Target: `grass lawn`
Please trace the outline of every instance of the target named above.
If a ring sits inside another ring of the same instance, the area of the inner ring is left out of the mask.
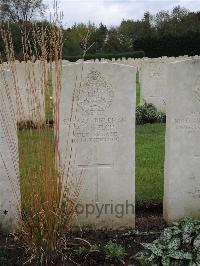
[[[165,135],[165,124],[145,124],[145,125],[136,125],[136,200],[139,204],[152,202],[155,203],[161,203],[163,196],[163,187],[164,165],[164,147],[165,143],[164,139]],[[20,169],[22,178],[22,183],[28,172],[29,176],[31,171],[34,171],[34,175],[41,174],[35,172],[38,167],[38,162],[41,162],[45,156],[45,146],[41,155],[41,146],[46,145],[44,144],[45,136],[45,131],[41,133],[36,130],[31,131],[32,137],[30,142],[30,131],[19,131],[20,157]],[[53,116],[52,102],[50,98],[52,95],[51,79],[49,79],[49,91],[48,89],[45,96],[46,104],[46,111],[47,117],[51,120]],[[136,104],[140,104],[140,92],[139,73],[137,73],[136,80]],[[50,131],[49,139],[50,143],[53,143],[53,128]],[[40,147],[40,153],[37,152],[38,146]],[[37,154],[32,156],[32,152]]]
[[[165,124],[148,124],[136,126],[136,199],[138,203],[153,202],[162,202],[163,192],[163,177],[164,155],[164,144]],[[32,141],[33,145],[31,148],[27,141],[30,137],[30,133],[23,131],[19,131],[20,155],[21,160],[20,163],[20,170],[23,177],[32,171],[37,175],[36,171],[39,160],[40,161],[45,158],[45,149],[39,157],[30,155],[32,152],[38,154],[37,150],[39,145],[41,147],[42,143],[44,143],[43,137],[38,138],[37,130],[32,130]],[[51,144],[53,141],[53,129],[51,129],[50,140]],[[39,144],[37,139],[40,139],[41,143]],[[45,135],[45,131],[43,134]]]
[[[139,72],[137,72],[136,79],[136,105],[139,105],[140,103],[140,87],[139,76]]]
[[[165,124],[146,124],[144,125],[140,125],[136,127],[136,201],[139,203],[150,203],[148,202],[158,203],[162,202],[163,194],[163,187],[164,165],[164,150],[165,140],[164,142],[165,134]]]
[[[40,202],[39,198],[43,198],[43,202],[45,202],[45,195],[52,195],[52,191],[56,188],[56,179],[54,164],[55,166],[55,159],[53,141],[53,128],[50,128],[50,130],[40,129],[27,129],[19,130],[19,144],[20,158],[19,162],[20,172],[20,184],[21,188],[22,208],[25,211],[29,209],[30,211],[32,204],[36,209],[36,201],[33,201],[33,198],[37,198],[39,203]]]

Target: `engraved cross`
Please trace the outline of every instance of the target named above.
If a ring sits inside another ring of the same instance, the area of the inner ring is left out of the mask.
[[[82,164],[78,165],[78,168],[83,169],[95,169],[96,183],[96,199],[95,197],[96,202],[99,202],[99,181],[100,173],[99,169],[106,169],[113,168],[113,163],[109,164],[105,163],[93,163],[91,164]]]

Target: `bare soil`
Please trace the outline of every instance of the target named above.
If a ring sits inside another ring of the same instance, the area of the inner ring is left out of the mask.
[[[69,266],[78,265],[84,266],[88,265],[100,265],[98,266],[116,265],[139,266],[141,264],[133,258],[130,258],[135,254],[143,248],[139,243],[147,242],[151,242],[156,239],[159,235],[161,230],[167,226],[163,219],[162,214],[162,205],[144,205],[142,206],[137,206],[136,209],[137,216],[136,221],[136,226],[135,230],[117,231],[104,231],[100,230],[94,231],[85,230],[87,231],[73,233],[70,235],[71,243],[74,243],[74,239],[79,238],[83,239],[85,243],[89,243],[92,245],[97,245],[101,248],[103,247],[111,240],[116,243],[121,245],[125,248],[126,256],[124,264],[123,263],[113,264],[106,262],[103,252],[99,251],[90,253],[86,255],[76,256],[74,252],[71,256],[72,261],[68,263],[61,263],[58,257],[55,262],[50,265],[59,265],[57,266],[65,265]],[[0,266],[4,266],[8,265],[13,266],[22,266],[27,258],[27,254],[25,254],[25,251],[20,244],[13,235],[6,235],[0,234]],[[33,262],[31,263],[24,265],[42,265],[38,262]],[[74,261],[75,263],[71,262]]]

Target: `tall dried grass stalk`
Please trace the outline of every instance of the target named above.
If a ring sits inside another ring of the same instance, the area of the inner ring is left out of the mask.
[[[19,141],[19,158],[13,158],[13,165],[19,165],[20,172],[19,180],[21,192],[21,200],[16,198],[19,208],[21,207],[21,217],[19,222],[21,231],[20,239],[27,248],[28,254],[31,254],[30,259],[40,258],[41,263],[45,262],[48,264],[53,258],[57,254],[61,252],[61,242],[67,229],[69,229],[71,219],[74,214],[74,208],[78,198],[81,185],[80,178],[75,178],[71,167],[73,158],[73,140],[69,140],[65,167],[61,169],[59,147],[59,113],[61,88],[63,36],[62,24],[59,22],[63,15],[58,13],[57,6],[55,3],[56,10],[51,19],[52,21],[51,26],[43,24],[29,24],[25,23],[20,25],[21,31],[24,62],[19,64],[15,59],[14,50],[9,24],[1,24],[1,33],[5,46],[5,50],[6,64],[11,73],[11,81],[10,83],[5,79],[4,89],[11,106],[10,110],[3,109],[4,114],[11,114],[14,128],[10,133],[8,141],[12,145],[14,137],[12,134],[17,134]],[[75,96],[79,87],[76,83],[74,90],[71,111],[71,118],[69,126],[74,133],[76,118]],[[5,62],[3,64],[4,57],[2,53],[0,69],[2,76],[4,73]],[[27,106],[24,105],[24,90],[25,92]],[[19,175],[18,169],[16,167],[16,175]],[[29,121],[27,121],[27,112],[29,116]],[[75,192],[70,194],[71,189]],[[10,95],[14,93],[14,97]],[[14,148],[10,145],[10,149]]]

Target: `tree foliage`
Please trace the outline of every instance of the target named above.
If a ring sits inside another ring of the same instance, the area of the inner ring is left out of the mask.
[[[143,18],[139,20],[123,20],[119,26],[111,27],[110,28],[103,24],[96,25],[92,23],[85,24],[83,23],[75,24],[69,28],[63,29],[64,33],[63,54],[64,58],[74,57],[72,58],[81,57],[83,54],[85,49],[91,48],[86,53],[95,58],[99,58],[100,55],[111,55],[116,58],[117,54],[121,54],[137,55],[136,51],[143,51],[146,57],[174,56],[178,56],[186,54],[191,55],[200,54],[200,12],[192,12],[180,6],[176,6],[170,11],[160,11],[154,15],[148,12],[145,12]],[[20,48],[17,44],[19,39],[19,32],[16,28],[15,21],[33,19],[37,13],[43,10],[42,0],[0,0],[0,7],[4,4],[9,6],[8,12],[3,12],[2,8],[0,13],[3,20],[10,20],[15,22],[12,23],[13,33],[16,54],[20,53]],[[0,39],[0,50],[2,45]],[[29,5],[25,8],[25,3]]]
[[[0,0],[0,19],[5,21],[6,20],[12,21],[14,22],[25,21],[29,21],[39,15],[41,16],[43,13],[45,9],[45,5],[44,5],[42,0]]]

